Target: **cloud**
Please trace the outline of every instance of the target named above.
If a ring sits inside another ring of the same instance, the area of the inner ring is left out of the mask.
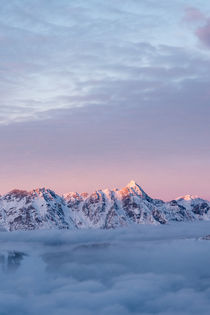
[[[186,22],[191,23],[195,23],[202,22],[205,18],[205,14],[202,13],[200,9],[193,7],[187,7],[185,10],[185,14],[183,20]]]
[[[206,19],[205,25],[202,26],[197,29],[196,34],[200,41],[208,48],[210,48],[210,19],[208,19],[210,18]]]
[[[111,94],[103,93],[103,86],[106,92],[106,85],[115,86],[116,92],[120,93],[122,84],[127,85],[127,92],[130,87],[129,83],[131,79],[137,83],[133,88],[149,91],[163,84],[163,80],[175,81],[187,75],[185,68],[185,59],[179,61],[178,70],[176,64],[179,53],[174,49],[173,55],[174,61],[169,63],[166,50],[158,48],[163,44],[171,45],[171,50],[175,47],[186,47],[186,43],[179,42],[177,35],[171,43],[171,34],[175,24],[165,19],[175,11],[178,17],[178,10],[176,5],[168,6],[166,2],[153,8],[154,2],[142,1],[141,4],[133,0],[122,4],[117,1],[112,4],[108,4],[103,0],[98,2],[91,0],[86,4],[83,0],[76,4],[63,0],[58,3],[52,0],[49,5],[39,1],[35,2],[31,1],[2,1],[2,12],[0,16],[1,33],[0,31],[1,48],[0,57],[2,61],[0,76],[1,108],[8,108],[7,113],[0,110],[1,123],[10,123],[17,121],[40,119],[41,114],[52,109],[71,108],[96,104],[112,104]],[[124,95],[119,99],[125,102],[129,102],[129,96]],[[185,53],[190,60],[192,51],[191,47]],[[166,39],[162,37],[164,24],[168,24],[167,31],[164,26],[164,35],[167,33]],[[101,92],[97,92],[100,86]]]
[[[106,231],[50,231],[28,232],[1,233],[1,249],[6,261],[8,249],[20,250],[26,254],[15,271],[1,271],[0,298],[2,314],[12,313],[17,314],[43,314],[47,313],[58,314],[67,314],[71,313],[83,315],[96,313],[102,315],[121,313],[126,315],[133,314],[157,314],[161,315],[170,314],[208,314],[210,293],[209,286],[209,279],[210,275],[208,266],[209,256],[209,241],[200,241],[196,238],[209,233],[209,222],[202,222],[194,224],[178,224],[161,227],[145,226]]]
[[[210,44],[210,19],[207,12],[205,15],[200,9],[193,7],[187,7],[185,10],[185,14],[183,20],[185,22],[193,24],[196,26],[195,33],[196,36],[203,45],[207,47],[205,48],[209,48]]]

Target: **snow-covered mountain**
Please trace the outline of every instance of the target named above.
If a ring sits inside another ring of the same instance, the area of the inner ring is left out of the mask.
[[[86,192],[81,194],[72,192],[63,196],[59,196],[51,190],[43,188],[34,190],[30,192],[14,190],[0,198],[0,222],[1,228],[11,231],[18,230],[51,229],[55,228],[60,229],[95,228],[107,229],[125,226],[132,224],[164,224],[174,221],[183,221],[210,220],[210,202],[193,196],[186,196],[167,202],[149,197],[140,186],[132,180],[127,186],[120,190],[116,189],[112,190],[99,190],[89,195]]]
[[[0,198],[0,223],[1,227],[11,231],[16,230],[50,229],[55,228],[64,229],[75,228],[75,225],[71,218],[69,209],[66,204],[65,200],[57,195],[52,191],[48,189],[43,188],[41,189],[37,189],[30,192],[18,190],[14,190]]]

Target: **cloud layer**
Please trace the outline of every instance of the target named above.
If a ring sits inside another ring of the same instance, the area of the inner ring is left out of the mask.
[[[209,233],[209,222],[194,224],[181,224],[161,227],[140,226],[133,229],[122,229],[111,231],[48,232],[29,232],[1,233],[1,257],[9,257],[16,252],[16,269],[7,269],[6,262],[0,264],[5,267],[1,271],[0,298],[2,314],[44,314],[48,313],[57,314],[114,314],[118,313],[125,314],[201,314],[208,315],[210,306],[209,301],[210,294],[209,281],[210,274],[208,266],[209,256],[209,242],[196,239]],[[26,253],[20,261],[20,253]]]

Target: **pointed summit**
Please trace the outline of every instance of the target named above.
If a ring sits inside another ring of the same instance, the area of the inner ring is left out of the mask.
[[[149,197],[144,191],[135,181],[136,180],[131,180],[127,186],[126,187],[134,193],[138,195],[139,196],[143,196],[141,197],[147,200],[151,200],[150,201],[153,199]]]
[[[133,187],[138,186],[136,182],[133,180],[132,180],[128,183],[127,187]]]
[[[145,193],[141,187],[137,184],[135,180],[131,180],[126,187],[136,190],[140,191],[145,194]]]

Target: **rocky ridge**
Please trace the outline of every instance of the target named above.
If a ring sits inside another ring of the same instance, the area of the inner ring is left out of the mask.
[[[72,192],[62,196],[58,195],[50,189],[43,188],[34,190],[30,192],[18,190],[14,190],[5,195],[0,197],[0,221],[1,229],[9,231],[20,230],[53,229],[70,229],[93,228],[107,229],[127,226],[133,224],[165,224],[171,222],[205,220],[210,220],[210,202],[197,197],[189,195],[167,202],[149,197],[139,185],[132,180],[127,186],[120,190],[116,189],[112,190],[98,190],[91,194],[83,193],[81,194]]]

